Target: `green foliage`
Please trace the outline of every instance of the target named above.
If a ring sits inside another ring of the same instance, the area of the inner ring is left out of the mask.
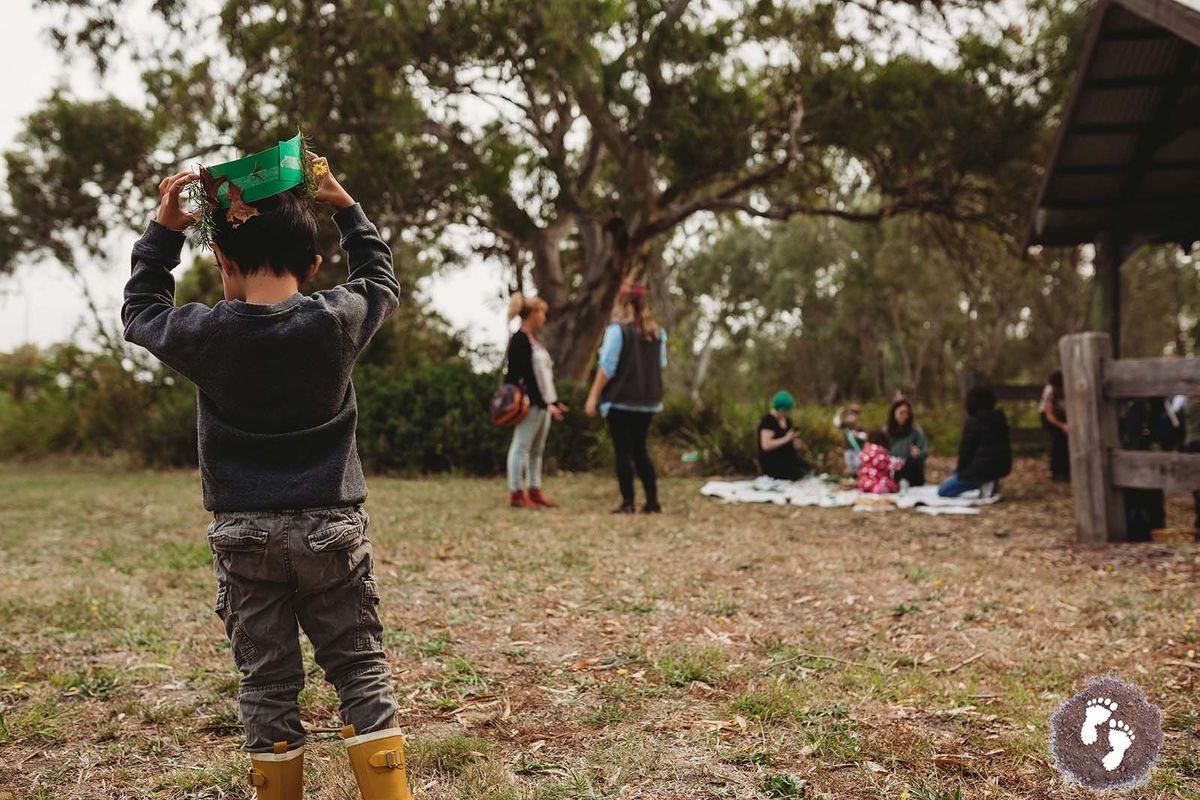
[[[423,257],[402,260],[403,285],[443,264],[462,263],[471,251],[502,260],[516,278],[529,277],[552,308],[546,340],[563,375],[582,379],[620,281],[637,274],[681,225],[701,215],[832,216],[871,222],[906,213],[984,226],[1010,242],[1018,234],[1047,128],[1082,27],[1075,0],[1030,0],[1028,9],[1010,10],[995,0],[966,3],[926,0],[895,4],[742,0],[719,4],[666,3],[653,0],[337,3],[316,7],[291,0],[228,0],[197,4],[158,0],[147,19],[130,0],[42,0],[63,13],[53,32],[63,51],[89,54],[102,72],[116,53],[136,52],[148,101],[138,108],[55,95],[30,119],[21,149],[7,156],[12,211],[0,212],[0,269],[48,247],[67,261],[65,243],[78,231],[88,240],[143,219],[158,177],[192,159],[210,162],[263,148],[302,128],[398,249],[403,241]],[[212,47],[194,48],[191,31],[213,29]],[[335,235],[325,226],[321,252],[335,255]],[[142,54],[134,40],[154,37],[155,48]],[[465,225],[470,237],[445,235]]]
[[[495,374],[474,372],[463,359],[393,371],[366,364],[357,369],[355,379],[360,409],[358,442],[364,463],[373,469],[403,472],[432,472],[451,471],[483,475],[503,472],[512,430],[493,425],[487,415],[487,404],[498,383]],[[561,396],[571,409],[562,423],[554,423],[546,452],[547,468],[571,471],[590,469],[605,452],[596,425],[583,414],[583,390],[570,384],[559,386]]]
[[[108,456],[123,452],[151,464],[174,465],[195,463],[195,403],[192,385],[165,371],[154,373],[152,381],[140,378],[118,357],[84,351],[72,345],[60,345],[44,352],[28,346],[0,356],[0,457],[35,457],[55,453]]]
[[[101,456],[123,455],[138,463],[160,466],[188,466],[196,463],[196,400],[192,384],[163,366],[138,363],[125,356],[85,351],[69,344],[43,350],[28,346],[0,356],[0,458],[36,458],[54,454]],[[465,360],[419,361],[401,369],[381,355],[356,367],[355,382],[359,407],[358,445],[364,463],[370,470],[411,474],[449,472],[490,476],[503,472],[512,431],[492,425],[485,410],[498,381],[495,374],[475,372]],[[684,450],[697,450],[702,456],[696,469],[706,474],[758,474],[756,430],[767,403],[740,403],[718,397],[697,406],[685,397],[671,395],[654,423],[654,439],[670,470]],[[584,415],[585,387],[564,380],[558,388],[569,409],[564,420],[553,424],[546,451],[547,470],[571,472],[610,468],[612,451],[603,422]],[[791,416],[808,460],[823,471],[840,471],[842,441],[831,423],[832,409],[818,405],[801,405]],[[934,453],[952,454],[956,448],[961,412],[952,407],[916,409]],[[865,404],[863,420],[869,428],[883,425],[887,404]]]

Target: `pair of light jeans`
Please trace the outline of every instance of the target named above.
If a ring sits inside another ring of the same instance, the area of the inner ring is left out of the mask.
[[[521,491],[523,478],[528,489],[541,488],[542,477],[543,456],[552,419],[548,409],[533,406],[529,410],[524,419],[515,427],[507,458],[507,471],[510,491]]]
[[[341,720],[362,735],[393,727],[397,709],[388,663],[383,650],[378,588],[372,572],[372,545],[367,537],[368,517],[360,505],[273,512],[217,512],[208,534],[218,586],[215,610],[223,622],[242,678],[239,696],[239,715],[246,734],[246,750],[253,753],[271,752],[274,742],[285,741],[291,751],[306,740],[297,699],[306,679],[298,633],[302,628],[314,646],[316,660],[339,695]]]

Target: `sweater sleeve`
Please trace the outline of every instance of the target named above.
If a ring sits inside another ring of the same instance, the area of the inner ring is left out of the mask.
[[[964,424],[959,447],[956,473],[961,474],[970,467],[975,458],[980,442],[980,425],[975,418],[969,417]]]
[[[338,320],[356,351],[361,351],[387,318],[399,306],[400,286],[395,275],[391,251],[380,236],[376,227],[366,216],[359,203],[337,211],[333,218],[341,234],[341,245],[347,254],[349,271],[347,281],[334,288],[315,293],[315,297],[321,299]]]
[[[145,348],[161,361],[190,379],[195,380],[194,364],[201,346],[212,332],[214,311],[198,302],[175,308],[175,282],[171,270],[179,264],[184,235],[152,221],[141,238],[135,243],[132,253],[132,273],[125,287],[121,316],[125,341]]]
[[[921,458],[927,457],[928,453],[928,440],[922,428],[914,426],[914,443],[919,449]]]

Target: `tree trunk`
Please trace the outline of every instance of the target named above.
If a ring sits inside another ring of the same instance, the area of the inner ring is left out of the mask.
[[[579,269],[582,279],[570,298],[556,304],[552,300],[547,324],[543,335],[556,366],[556,373],[564,379],[584,381],[589,373],[604,330],[611,318],[612,309],[622,282],[639,268],[644,255],[641,249],[630,247],[623,222],[618,216],[605,219],[580,216],[577,220],[580,260]]]
[[[694,373],[691,390],[691,396],[694,403],[699,406],[701,399],[701,388],[710,364],[716,335],[720,325],[720,316],[716,319],[712,320],[702,346]]]

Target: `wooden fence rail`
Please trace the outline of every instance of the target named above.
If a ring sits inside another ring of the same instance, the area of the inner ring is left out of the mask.
[[[1200,359],[1113,359],[1109,335],[1101,333],[1086,333],[1062,337],[1059,347],[1064,376],[1072,482],[1078,541],[1082,543],[1122,542],[1127,540],[1126,519],[1121,488],[1150,488],[1174,492],[1200,490],[1200,453],[1170,453],[1121,450],[1118,429],[1118,404],[1120,400],[1163,397],[1181,394],[1200,397]]]

